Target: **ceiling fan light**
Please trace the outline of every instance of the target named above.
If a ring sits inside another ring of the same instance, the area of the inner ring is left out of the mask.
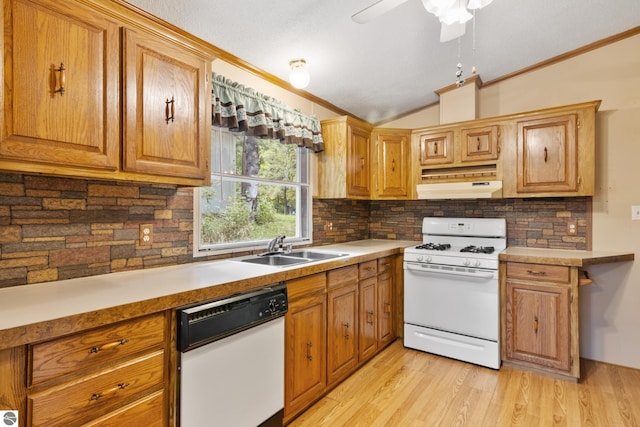
[[[310,76],[308,71],[306,68],[306,61],[303,59],[295,59],[291,60],[289,64],[291,69],[290,71],[289,78],[290,83],[296,88],[301,89],[305,88],[309,84],[310,80]]]
[[[450,8],[447,12],[440,17],[440,22],[447,25],[451,25],[455,23],[463,24],[473,18],[472,14],[468,12],[464,6],[460,6],[458,7]]]
[[[472,10],[479,9],[480,9],[490,4],[493,0],[469,0],[468,5],[468,9]]]
[[[443,14],[453,5],[456,0],[422,0],[423,5],[426,10],[430,13],[434,14],[435,16],[439,17]]]

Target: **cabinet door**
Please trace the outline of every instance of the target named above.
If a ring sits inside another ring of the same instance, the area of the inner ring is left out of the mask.
[[[124,75],[123,80],[124,104],[124,157],[123,168],[128,171],[196,179],[200,185],[209,183],[210,124],[210,102],[208,90],[210,62],[178,45],[140,30],[124,29]]]
[[[325,294],[318,294],[291,301],[285,319],[285,417],[290,417],[303,409],[324,393],[326,382],[326,325],[327,307]]]
[[[409,139],[407,135],[390,135],[380,134],[377,139],[378,158],[377,161],[377,181],[376,190],[377,196],[384,197],[405,198],[408,194],[408,182],[409,170],[408,163]]]
[[[327,364],[327,384],[332,384],[346,377],[357,367],[358,359],[358,327],[357,323],[358,299],[358,284],[354,283],[329,291],[328,297]]]
[[[419,135],[419,152],[420,164],[424,166],[430,165],[454,163],[453,151],[454,133],[453,131],[443,131],[441,132],[436,132]]]
[[[353,125],[349,125],[348,132],[348,154],[347,191],[348,195],[370,197],[370,180],[371,176],[370,159],[370,132]]]
[[[118,103],[119,77],[119,28],[117,24],[74,1],[40,0],[14,0],[4,2],[5,12],[4,47],[4,110],[1,116],[3,133],[0,142],[0,158],[60,166],[73,166],[114,170],[118,167],[119,131]]]
[[[461,129],[462,149],[462,162],[493,160],[498,159],[498,126],[490,126],[466,129]]]
[[[360,300],[359,315],[359,362],[363,362],[375,354],[377,347],[377,277],[373,277],[359,281],[359,296]]]
[[[389,272],[378,276],[377,299],[378,299],[377,320],[377,325],[378,329],[377,333],[378,343],[380,348],[389,343],[395,338],[393,323],[393,277],[391,272]]]
[[[575,114],[559,116],[518,122],[517,149],[517,189],[518,193],[537,192],[573,192],[578,191],[577,164],[578,159],[576,135],[576,126],[577,120]]]
[[[570,286],[536,283],[524,283],[508,280],[506,284],[506,332],[507,358],[529,362],[542,366],[567,371],[571,370],[570,343]]]

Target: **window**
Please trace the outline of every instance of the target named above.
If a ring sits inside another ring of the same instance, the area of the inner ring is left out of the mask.
[[[287,243],[309,243],[311,239],[311,191],[309,185],[309,151],[292,144],[283,144],[276,140],[256,138],[213,126],[212,131],[211,164],[211,185],[194,190],[194,256],[200,256],[265,247],[270,240],[279,235],[285,235]]]

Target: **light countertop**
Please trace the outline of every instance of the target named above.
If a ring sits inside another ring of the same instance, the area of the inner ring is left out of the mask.
[[[555,265],[582,267],[591,265],[634,260],[634,253],[629,253],[609,251],[603,251],[569,250],[540,248],[518,247],[509,247],[498,256],[500,261],[548,264]]]
[[[201,262],[131,271],[5,288],[0,288],[0,349],[35,341],[146,314],[218,298],[257,287],[402,252],[403,248],[415,245],[420,242],[372,239],[316,247],[312,250],[347,253],[349,256],[285,267],[259,265],[237,261],[242,258]]]

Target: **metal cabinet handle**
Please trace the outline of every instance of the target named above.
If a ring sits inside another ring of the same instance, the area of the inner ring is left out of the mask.
[[[544,162],[546,163],[548,160],[548,150],[546,146],[544,149]]]
[[[434,154],[437,155],[438,153],[438,143],[436,142],[434,142]]]
[[[395,159],[392,159],[392,172],[395,172]]]
[[[534,316],[534,331],[537,336],[538,331],[539,323],[538,317],[536,316]]]
[[[113,394],[120,390],[122,390],[129,386],[129,383],[121,383],[116,386],[106,390],[102,392],[92,394],[89,400],[92,401],[96,401],[101,398],[111,394]]]
[[[126,339],[122,339],[110,343],[104,344],[100,346],[90,348],[88,352],[91,354],[94,354],[99,352],[103,350],[111,349],[125,344],[130,340]]]
[[[537,270],[527,270],[527,272],[529,275],[536,276],[545,276],[546,274],[546,272]]]
[[[54,93],[60,93],[61,96],[64,95],[66,88],[66,74],[65,72],[66,70],[63,63],[61,62],[59,68],[53,70],[59,75],[57,75],[58,89],[54,90]]]
[[[367,316],[367,318],[366,323],[372,325],[374,324],[374,312],[371,310],[370,310],[366,312]]]
[[[312,343],[313,342],[309,341],[307,343],[307,353],[306,357],[309,362],[313,360],[311,353]]]
[[[345,340],[348,340],[350,338],[348,330],[350,325],[347,321],[346,323],[343,323],[343,327],[345,328],[344,336]]]
[[[480,139],[481,138],[477,137],[477,151],[480,151],[481,147]]]
[[[175,117],[175,101],[173,95],[170,101],[167,97],[165,108],[165,120],[168,125],[169,121],[173,122]]]

